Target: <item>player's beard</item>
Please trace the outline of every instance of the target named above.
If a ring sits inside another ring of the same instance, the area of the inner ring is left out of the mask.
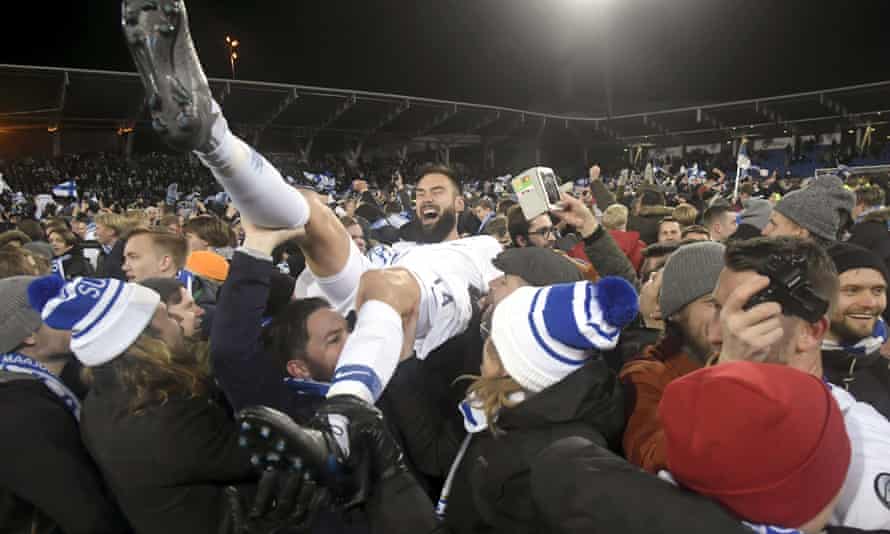
[[[434,224],[428,225],[421,224],[421,233],[420,231],[421,242],[430,244],[442,242],[455,228],[457,223],[456,213],[453,207],[442,210],[443,211]]]

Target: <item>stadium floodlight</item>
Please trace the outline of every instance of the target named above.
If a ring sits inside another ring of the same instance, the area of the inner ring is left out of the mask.
[[[228,35],[224,38],[227,45],[230,64],[231,71],[233,80],[235,77],[235,65],[238,59],[239,59],[239,55],[236,50],[240,44],[239,40]]]

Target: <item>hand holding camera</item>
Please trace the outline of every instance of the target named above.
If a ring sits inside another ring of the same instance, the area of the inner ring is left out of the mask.
[[[599,226],[595,216],[585,204],[580,200],[566,193],[562,193],[559,204],[560,210],[554,210],[551,213],[562,222],[575,228],[580,234],[582,238],[586,238],[593,234]]]
[[[759,275],[741,284],[731,293],[719,314],[719,325],[722,336],[722,344],[720,354],[720,362],[735,361],[763,361],[769,348],[784,336],[782,324],[782,305],[773,301],[768,301],[749,306],[751,299],[770,286],[770,278]]]

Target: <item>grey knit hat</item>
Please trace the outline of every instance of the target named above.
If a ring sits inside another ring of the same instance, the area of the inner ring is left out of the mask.
[[[703,296],[712,292],[716,286],[720,273],[724,266],[724,257],[725,247],[721,243],[710,241],[703,241],[681,247],[669,257],[665,265],[662,276],[662,286],[659,299],[662,316],[666,318],[683,309],[686,305]]]
[[[743,209],[740,215],[740,223],[752,225],[762,231],[767,224],[772,210],[772,206],[769,201],[763,199],[752,198],[742,201]]]
[[[40,316],[36,311],[32,309],[29,303],[27,291],[29,284],[37,277],[29,276],[17,276],[0,279],[0,320],[0,353],[7,353],[19,347],[26,338],[38,330],[42,323]]]
[[[823,175],[813,179],[806,188],[789,193],[778,202],[774,209],[814,235],[830,241],[836,240],[838,231],[841,223],[840,211],[852,212],[855,205],[855,198],[852,192],[846,189],[841,179],[833,175]]]
[[[523,248],[509,248],[500,253],[492,260],[492,264],[505,274],[515,275],[521,277],[529,284],[536,287],[541,287],[561,283],[577,282],[584,279],[580,271],[571,260],[549,248],[535,247],[525,247]]]

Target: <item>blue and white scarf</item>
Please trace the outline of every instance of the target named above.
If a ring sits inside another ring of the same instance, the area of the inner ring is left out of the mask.
[[[742,521],[742,524],[758,534],[803,534],[803,532],[797,529],[751,523],[746,521]],[[657,477],[674,486],[680,487],[669,471],[665,470],[661,470],[657,473]]]
[[[871,335],[861,339],[854,343],[847,343],[832,341],[825,338],[822,343],[822,351],[844,351],[857,357],[870,355],[879,350],[882,345],[886,342],[888,337],[887,326],[883,319],[879,317]]]
[[[283,380],[287,385],[290,388],[299,395],[304,395],[322,397],[326,397],[327,394],[330,387],[330,383],[292,377],[288,377]]]
[[[29,357],[18,353],[5,353],[0,358],[0,370],[8,372],[30,375],[42,381],[45,386],[61,400],[79,422],[81,406],[77,396],[43,365]]]
[[[193,291],[194,274],[186,269],[180,269],[176,275],[176,279],[183,283],[189,293],[192,293]]]
[[[755,524],[743,521],[743,524],[757,534],[803,534],[803,532],[797,529]]]
[[[62,256],[55,258],[51,261],[51,272],[59,277],[63,280],[67,279],[66,278],[64,267],[64,262],[72,257],[68,254]]]

